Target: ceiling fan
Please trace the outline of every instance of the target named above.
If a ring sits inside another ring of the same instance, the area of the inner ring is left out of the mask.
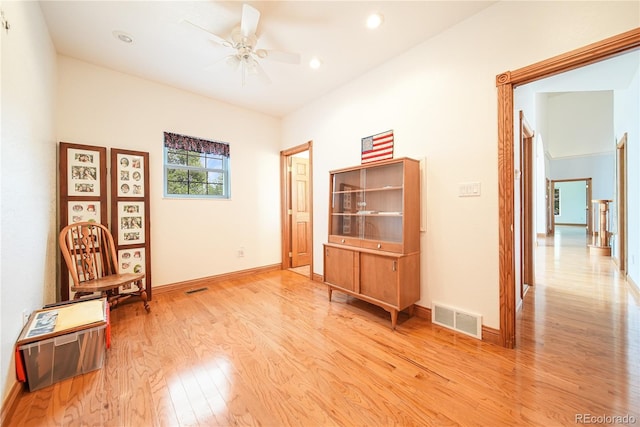
[[[185,20],[189,24],[209,34],[213,41],[218,44],[236,50],[224,58],[226,63],[235,70],[241,69],[242,81],[244,87],[248,75],[256,74],[264,83],[269,84],[271,81],[260,64],[260,60],[266,59],[291,64],[300,64],[300,54],[264,49],[257,49],[258,37],[256,34],[258,24],[260,17],[260,12],[253,7],[247,4],[243,4],[241,21],[239,25],[233,30],[228,38],[221,37],[202,27],[192,22]]]

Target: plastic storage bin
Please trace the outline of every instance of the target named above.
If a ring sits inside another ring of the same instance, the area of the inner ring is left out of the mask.
[[[71,377],[98,369],[103,366],[105,351],[105,333],[106,325],[95,327],[19,346],[24,359],[28,386],[31,392]]]

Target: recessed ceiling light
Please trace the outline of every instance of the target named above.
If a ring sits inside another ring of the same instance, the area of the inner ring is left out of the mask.
[[[125,43],[129,44],[133,42],[133,37],[128,34],[124,32],[120,31],[113,31],[113,36]]]
[[[313,57],[309,62],[309,67],[313,69],[319,69],[322,64],[321,60],[319,58],[315,57]]]
[[[383,17],[381,14],[377,13],[372,13],[372,14],[368,16],[366,23],[367,27],[370,29],[375,29],[379,27],[382,23],[383,21]]]

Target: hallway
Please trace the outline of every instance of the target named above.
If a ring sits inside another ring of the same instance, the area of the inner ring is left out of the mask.
[[[640,292],[623,279],[610,257],[590,256],[584,227],[557,226],[555,236],[539,239],[536,251],[536,285],[530,288],[525,296],[522,310],[517,313],[517,349],[533,356],[532,365],[540,371],[552,369],[561,374],[556,377],[558,384],[551,383],[546,385],[553,388],[558,386],[567,387],[567,382],[574,381],[575,393],[587,399],[591,396],[601,395],[604,389],[610,395],[615,408],[626,407],[633,414],[640,399],[639,379],[640,371]],[[601,415],[594,404],[593,408],[575,408],[577,413],[590,412],[595,415]],[[536,362],[536,355],[546,354],[544,361]],[[570,406],[571,402],[562,403]]]

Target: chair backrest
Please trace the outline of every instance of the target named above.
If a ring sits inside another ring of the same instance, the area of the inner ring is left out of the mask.
[[[118,266],[114,242],[112,235],[104,225],[93,222],[81,222],[71,224],[63,228],[59,237],[61,251],[75,286],[83,282],[96,279],[113,274],[118,274]]]

